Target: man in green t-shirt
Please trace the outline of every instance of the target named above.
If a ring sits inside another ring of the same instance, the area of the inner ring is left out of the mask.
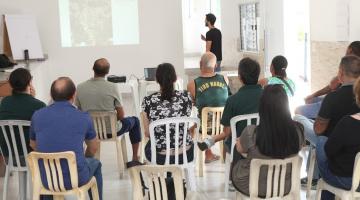
[[[32,78],[30,72],[26,69],[22,68],[18,68],[11,73],[9,77],[9,82],[12,89],[12,95],[6,97],[1,101],[0,108],[0,120],[23,120],[30,121],[32,116],[35,111],[46,106],[43,102],[35,98],[34,99],[35,92],[31,82]],[[2,133],[0,131],[0,147],[4,156],[8,158],[9,151]],[[28,152],[32,151],[29,145],[29,131],[27,126],[24,130],[24,134],[27,148]],[[21,142],[20,137],[15,137],[18,146],[21,147],[22,146]],[[20,148],[19,154],[22,155],[23,153],[22,149]],[[25,164],[25,158],[20,162]],[[7,136],[10,137],[10,134]]]
[[[258,113],[259,101],[263,90],[261,86],[257,84],[260,72],[260,67],[257,61],[253,60],[249,58],[245,58],[240,61],[238,69],[239,79],[244,84],[237,93],[228,98],[224,110],[222,117],[221,122],[224,128],[222,133],[211,138],[208,138],[203,141],[198,143],[199,148],[203,151],[209,148],[219,141],[225,140],[226,151],[230,152],[231,144],[231,134],[237,134],[237,137],[240,137],[242,131],[246,126],[246,122],[241,122],[237,124],[237,133],[231,133],[230,122],[231,118],[240,115],[250,114],[254,113]],[[239,156],[235,156],[235,159]]]
[[[201,73],[200,76],[192,81],[190,81],[187,88],[191,95],[195,105],[198,110],[198,115],[201,120],[201,115],[203,107],[220,107],[224,106],[228,97],[229,93],[228,84],[228,80],[226,76],[221,75],[214,72],[216,65],[216,57],[212,52],[208,52],[202,55],[200,63],[200,69]],[[205,153],[205,163],[209,163],[213,161],[219,160],[220,157],[212,153],[211,149],[207,149]],[[213,119],[210,116],[208,119],[209,120]],[[207,131],[211,133],[211,129]]]

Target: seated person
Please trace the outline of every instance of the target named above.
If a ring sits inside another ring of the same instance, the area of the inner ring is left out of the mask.
[[[52,105],[41,109],[35,112],[32,118],[30,133],[30,146],[36,151],[46,153],[52,153],[68,151],[74,151],[76,158],[78,173],[78,183],[80,187],[85,184],[94,176],[96,177],[100,200],[102,200],[102,182],[101,163],[93,157],[98,149],[99,143],[93,125],[91,118],[89,114],[79,111],[72,105],[74,102],[76,89],[72,80],[66,77],[60,77],[51,84],[51,96],[54,102]],[[71,188],[71,183],[68,168],[64,166],[62,170],[64,175],[64,184],[66,188]],[[47,185],[46,178],[42,175],[42,182]],[[83,145],[85,141],[87,147],[85,153]],[[52,197],[46,196],[41,199],[52,199]]]
[[[341,85],[340,80],[339,82],[338,77],[334,77],[327,86],[320,90],[306,97],[305,100],[306,105],[298,106],[300,107],[296,108],[295,113],[296,114],[302,115],[310,119],[314,119],[316,118],[321,106],[322,100],[323,102],[324,96],[322,95],[326,95],[329,93],[334,91],[340,87]],[[348,47],[346,53],[346,55],[354,55],[360,57],[360,41],[353,41]]]
[[[236,162],[231,172],[232,183],[237,190],[244,194],[249,195],[250,164],[252,159],[284,159],[298,154],[305,142],[302,125],[292,120],[288,105],[288,97],[281,85],[270,85],[265,87],[263,94],[260,100],[259,110],[260,122],[259,126],[251,125],[246,127],[236,142],[236,148],[239,153],[247,153],[247,157]],[[267,171],[260,172],[259,195],[265,197],[266,195],[266,180]],[[289,193],[291,186],[291,171],[289,168],[286,173],[285,188],[285,194]]]
[[[149,128],[149,124],[154,121],[174,117],[189,117],[192,109],[192,102],[189,92],[183,91],[185,92],[174,90],[174,83],[176,82],[177,78],[175,70],[172,64],[168,63],[163,63],[158,66],[156,72],[156,80],[160,87],[160,91],[145,97],[142,103],[142,115],[144,118],[145,137],[150,137]],[[160,127],[155,129],[156,148],[157,152],[156,159],[157,164],[161,165],[165,163],[166,153],[166,139],[165,126]],[[188,134],[186,140],[187,156],[189,163],[194,159],[193,151],[193,142],[190,134]],[[147,160],[151,161],[151,152],[150,139],[145,148],[145,155]],[[170,139],[171,143],[170,146],[173,150],[175,144],[174,137],[175,130],[170,128]],[[183,132],[188,130],[181,130],[183,127],[180,123],[179,140],[179,145],[184,147],[182,136]],[[175,155],[170,156],[170,163],[175,163]],[[183,163],[183,155],[179,156],[179,163]]]
[[[125,133],[129,131],[129,135],[132,146],[133,154],[131,162],[127,163],[127,168],[135,165],[141,164],[138,160],[139,143],[141,142],[141,132],[139,120],[137,117],[125,117],[124,110],[122,106],[121,99],[118,89],[115,83],[108,82],[104,77],[109,73],[110,65],[106,59],[102,58],[97,60],[96,60],[93,66],[94,77],[78,85],[76,99],[75,103],[79,109],[86,112],[91,111],[116,111],[119,122],[117,135],[120,136]],[[112,133],[108,133],[109,138],[111,134]]]
[[[316,156],[320,174],[324,181],[333,186],[339,188],[350,190],[352,186],[352,180],[354,163],[356,155],[360,150],[360,137],[359,133],[360,127],[360,111],[359,113],[344,116],[337,124],[332,133],[329,137],[320,136],[316,146]],[[356,98],[356,103],[360,108],[360,78],[358,78],[354,86],[354,91]],[[333,200],[335,195],[327,191],[323,191],[321,198],[323,200]]]
[[[216,66],[216,57],[212,52],[207,52],[201,57],[200,66],[200,76],[192,81],[190,81],[187,88],[191,95],[193,99],[198,110],[198,116],[201,120],[201,115],[203,107],[220,107],[224,106],[228,97],[229,92],[228,85],[228,80],[225,76],[218,74],[214,73],[214,69]],[[205,151],[205,163],[209,163],[220,159],[219,155],[215,155],[211,152],[211,148]],[[208,124],[212,123],[210,115],[208,119]],[[210,135],[212,130],[210,128],[207,131]]]
[[[22,68],[18,68],[11,73],[9,77],[9,82],[12,89],[12,95],[6,97],[1,101],[0,108],[0,120],[21,120],[30,121],[32,116],[35,111],[46,106],[43,102],[35,98],[35,91],[32,84],[32,77],[28,69]],[[5,139],[1,133],[0,136],[0,147],[2,151],[4,157],[8,158],[9,154]],[[31,152],[32,150],[29,145],[29,128],[25,126],[24,131],[24,137],[27,147],[27,151]],[[23,156],[23,151],[20,137],[16,137],[16,142],[18,146],[20,156]],[[26,158],[22,157],[21,164],[25,165],[25,159]],[[18,134],[18,130],[15,129],[16,134]],[[8,138],[11,138],[10,134],[8,134]]]
[[[335,127],[342,117],[360,112],[360,108],[356,106],[354,93],[353,92],[353,86],[354,82],[360,75],[360,58],[352,55],[342,58],[339,68],[338,74],[338,78],[342,85],[340,88],[335,91],[330,93],[325,97],[323,101],[318,115],[315,122],[312,120],[300,115],[296,115],[293,119],[304,125],[304,131],[306,140],[310,142],[311,145],[315,147],[317,142],[318,136],[325,136],[329,137],[332,133]],[[318,170],[315,165],[314,181],[319,178],[318,175]],[[306,184],[305,179],[303,179],[301,184]]]
[[[287,77],[286,68],[287,70],[288,63],[287,59],[283,56],[279,55],[279,56],[274,57],[271,64],[270,71],[273,77],[265,78],[259,81],[259,84],[263,86],[270,85],[279,84],[283,85],[284,88],[286,92],[289,97],[293,97],[295,92],[295,84],[292,80]]]
[[[240,61],[238,69],[239,77],[240,81],[244,84],[237,93],[229,97],[225,104],[224,111],[222,116],[221,123],[224,127],[222,133],[211,138],[208,138],[203,141],[198,143],[199,148],[203,151],[213,146],[216,142],[225,140],[226,151],[230,153],[231,143],[231,134],[237,134],[237,137],[240,137],[241,132],[246,126],[246,122],[239,122],[236,127],[237,133],[231,133],[230,121],[234,116],[249,114],[258,113],[259,103],[260,98],[263,90],[261,86],[257,84],[260,71],[260,67],[257,61],[253,60],[249,58],[245,58]],[[234,161],[242,157],[234,151]]]

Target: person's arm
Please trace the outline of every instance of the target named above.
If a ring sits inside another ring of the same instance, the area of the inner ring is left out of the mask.
[[[36,151],[37,145],[36,146],[36,141],[31,139],[30,140],[29,146],[33,149],[32,150]]]
[[[224,126],[223,128],[223,132],[219,134],[214,136],[213,138],[215,142],[221,141],[224,140],[231,135],[231,130],[230,126]]]
[[[30,140],[29,145],[30,146],[32,150],[36,151],[37,147],[36,142],[36,135],[34,125],[35,127],[35,121],[34,119],[36,115],[36,113],[34,113],[31,120],[31,125],[29,131],[29,136]]]
[[[115,107],[115,109],[117,113],[117,119],[120,120],[124,119],[125,114],[124,110],[122,106],[118,107]]]
[[[195,102],[195,81],[190,81],[187,86],[187,89],[190,94],[192,98],[193,102]]]
[[[208,31],[206,34],[206,39],[205,37],[206,45],[206,52],[210,52],[212,44],[213,39],[213,35],[212,32]]]
[[[206,41],[206,52],[210,52],[212,43],[212,41]]]
[[[143,123],[144,133],[145,137],[149,137],[148,138],[150,137],[149,128],[149,120],[146,113],[145,112],[141,112],[140,115],[141,119]]]
[[[225,81],[228,86],[229,84],[229,77],[228,79],[227,75],[222,76],[224,77],[224,81]]]
[[[254,138],[254,133],[256,126],[252,125],[249,126],[245,127],[243,131],[242,132],[240,137],[236,139],[236,150],[240,153],[248,153],[250,146],[255,145],[251,142],[254,141],[253,136]]]
[[[206,41],[206,37],[202,34],[201,35],[201,40]]]
[[[313,98],[314,98],[328,94],[332,91],[336,90],[341,84],[337,77],[334,77],[327,86],[306,97],[305,100],[305,101],[307,104],[311,102]]]
[[[324,98],[324,99],[322,103],[317,117],[314,124],[314,132],[318,135],[322,135],[327,129],[330,121],[333,115],[333,110],[335,106],[334,103],[334,95],[330,94]]]
[[[86,146],[85,156],[88,157],[94,157],[97,151],[98,151],[100,141],[96,138],[95,138],[91,140],[85,140],[86,145],[87,147]]]
[[[264,78],[260,80],[259,79],[258,84],[261,85],[263,87],[267,85],[268,83],[268,79],[266,78]]]

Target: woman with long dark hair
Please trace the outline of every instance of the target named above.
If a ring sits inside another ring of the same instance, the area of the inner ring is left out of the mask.
[[[154,121],[165,118],[190,116],[192,108],[192,101],[189,93],[184,91],[178,91],[174,89],[174,83],[176,82],[177,78],[175,70],[172,64],[168,63],[163,63],[158,66],[156,72],[156,80],[160,86],[160,91],[152,94],[144,98],[142,105],[142,115],[144,119],[145,136],[149,137],[149,124]],[[155,129],[155,133],[157,153],[157,164],[165,164],[166,137],[165,132],[165,127],[159,127]],[[185,145],[183,145],[182,133],[185,131],[181,129],[184,126],[180,124],[179,139],[179,145],[187,149],[187,157],[189,162],[193,160],[193,142],[190,134],[188,134]],[[145,155],[148,160],[151,160],[151,156],[150,141],[145,145]],[[171,143],[169,147],[174,148],[175,142],[175,138],[170,138]],[[170,156],[170,163],[175,162],[175,156]],[[171,133],[170,136],[174,135],[175,131],[174,129],[170,129]],[[179,163],[182,163],[182,156],[179,156]]]
[[[286,92],[289,97],[293,97],[295,93],[295,84],[291,79],[287,77],[287,73],[286,70],[288,66],[288,62],[286,58],[281,55],[277,55],[279,56],[274,57],[271,63],[270,70],[272,76],[268,78],[265,78],[259,81],[259,84],[263,86],[263,87],[267,85],[273,85],[278,84],[282,85]]]
[[[251,160],[255,158],[262,159],[283,159],[297,154],[303,145],[305,140],[304,141],[303,129],[302,125],[292,120],[288,105],[288,97],[282,85],[267,85],[264,90],[260,102],[259,110],[260,122],[259,126],[252,125],[245,128],[236,142],[236,148],[239,153],[247,153],[247,158],[240,160],[234,164],[231,174],[234,187],[242,193],[249,195],[249,184],[250,166]],[[290,170],[287,170],[285,194],[289,192],[291,187],[290,182]],[[266,182],[262,181],[259,184],[259,192],[260,196],[265,196],[266,186]],[[265,180],[267,172],[260,172],[260,180]]]

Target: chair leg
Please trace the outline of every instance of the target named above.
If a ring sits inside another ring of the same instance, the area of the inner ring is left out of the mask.
[[[7,198],[8,181],[9,177],[10,171],[8,166],[6,166],[6,167],[5,171],[6,170],[4,179],[3,192],[3,200],[6,200]]]
[[[229,196],[229,184],[230,168],[230,164],[231,166],[230,160],[230,156],[226,156],[225,172],[224,182],[225,186],[224,187],[225,197],[228,198]]]
[[[185,169],[186,184],[189,191],[196,191],[197,186],[196,188],[195,173],[195,169],[194,167],[190,167]]]
[[[309,151],[310,157],[309,170],[307,174],[307,184],[306,197],[309,198],[310,198],[311,189],[313,176],[316,156],[315,154],[316,154],[315,148],[311,147],[310,147]]]
[[[20,171],[18,172],[19,184],[19,194],[20,200],[26,200],[27,192],[27,176],[26,172],[22,172]]]
[[[99,194],[97,185],[96,180],[93,185],[91,187],[91,192],[93,199],[94,200],[99,200]]]
[[[204,168],[203,170],[204,164],[204,152],[203,152],[199,150],[198,151],[198,156],[199,158],[197,162],[198,162],[198,167],[199,177],[203,177],[203,172]]]
[[[116,141],[117,155],[118,169],[119,171],[120,179],[123,179],[125,168],[124,162],[123,160],[123,156],[121,141],[119,139]]]
[[[219,142],[220,149],[220,153],[221,161],[224,165],[225,162],[224,150],[224,146],[223,142]]]
[[[128,161],[129,161],[127,153],[126,137],[125,136],[127,135],[124,135],[121,139],[121,145],[123,157],[123,161],[125,165]]]
[[[80,191],[79,191],[77,195],[77,199],[80,200],[86,200],[86,195],[87,197],[86,193],[88,192]]]
[[[323,187],[323,181],[324,180],[320,179],[317,184],[316,198],[314,199],[319,200],[321,200],[321,195]]]

